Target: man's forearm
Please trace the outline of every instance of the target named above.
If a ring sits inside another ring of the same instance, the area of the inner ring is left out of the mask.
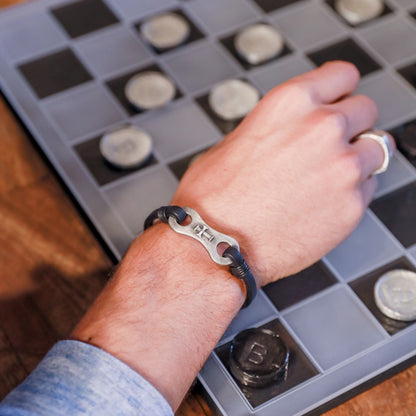
[[[206,359],[243,303],[244,299],[244,286],[228,272],[228,268],[219,266],[212,262],[204,248],[197,242],[187,237],[176,234],[164,223],[154,226],[136,240],[111,281],[90,310],[74,331],[72,337],[100,347],[123,361],[149,380],[167,399],[173,408],[177,407]]]

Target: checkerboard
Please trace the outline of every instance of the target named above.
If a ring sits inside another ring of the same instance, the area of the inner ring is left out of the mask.
[[[235,127],[235,123],[222,121],[208,107],[208,93],[212,86],[225,79],[238,78],[250,82],[264,95],[273,87],[328,60],[343,59],[355,63],[363,76],[357,92],[370,96],[378,103],[380,112],[378,127],[395,133],[400,149],[387,172],[380,176],[376,198],[351,236],[316,264],[296,275],[265,287],[251,306],[239,313],[200,372],[199,380],[212,406],[220,414],[232,416],[253,414],[259,416],[316,414],[392,370],[411,364],[416,356],[416,324],[388,319],[378,310],[373,297],[374,282],[386,271],[397,268],[416,270],[416,133],[416,79],[416,3],[411,0],[386,0],[383,16],[354,27],[337,14],[332,0],[77,0],[36,0],[0,12],[0,84],[3,94],[54,167],[108,248],[118,260],[142,228],[144,219],[153,209],[169,202],[191,158],[214,144]],[[250,388],[239,385],[229,372],[229,346],[234,336],[247,327],[265,327],[277,332],[290,348],[290,358],[286,380],[261,388]],[[117,170],[106,164],[99,152],[99,141],[103,134],[130,123],[145,130],[154,138],[154,156],[145,166],[129,171]],[[139,112],[126,101],[123,88],[130,76],[150,69],[167,74],[176,84],[176,98],[164,108]],[[247,25],[260,22],[267,23],[277,28],[286,41],[281,56],[262,65],[252,66],[245,63],[235,51],[233,44],[236,33]],[[163,52],[155,50],[142,40],[140,29],[143,20],[164,11],[176,11],[191,24],[191,34],[183,45]]]

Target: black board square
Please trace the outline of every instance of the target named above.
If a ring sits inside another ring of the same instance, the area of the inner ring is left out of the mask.
[[[338,281],[336,279],[322,261],[316,263],[304,270],[296,274],[286,278],[281,279],[264,287],[263,290],[278,310],[282,310],[320,291],[332,285]]]
[[[381,17],[382,17],[391,13],[392,13],[392,9],[384,2],[384,7],[383,11],[380,16],[378,16],[372,19],[367,20],[361,23],[353,25],[348,22],[345,18],[336,11],[335,6],[335,0],[326,0],[326,2],[333,10],[342,20],[345,23],[351,27],[360,27],[370,22],[373,22]]]
[[[125,95],[125,87],[130,78],[142,72],[150,71],[154,71],[159,72],[166,75],[162,69],[158,66],[154,64],[146,67],[135,70],[108,81],[106,83],[107,86],[126,110],[130,115],[142,113],[149,110],[140,109],[132,105],[127,99]],[[176,85],[176,94],[174,98],[175,100],[183,96]]]
[[[371,210],[377,215],[386,226],[405,247],[409,247],[416,243],[416,181],[410,184],[377,199],[370,205]]]
[[[265,12],[267,13],[289,5],[297,2],[302,0],[254,0],[257,5]]]
[[[368,274],[350,282],[350,286],[362,301],[390,335],[393,335],[412,324],[414,322],[405,322],[392,319],[383,314],[375,303],[374,294],[374,287],[378,279],[385,273],[391,270],[398,269],[402,269],[416,271],[415,269],[407,259],[401,258],[392,263],[391,263],[371,272]]]
[[[318,371],[310,361],[302,350],[296,343],[282,324],[278,319],[276,319],[260,327],[271,330],[278,335],[287,346],[289,350],[289,361],[286,379],[272,383],[272,384],[261,388],[247,387],[240,384],[236,381],[240,389],[251,405],[256,407],[272,399],[298,385],[318,374]],[[215,352],[229,372],[229,354],[231,341],[217,348]]]
[[[48,96],[76,86],[91,80],[92,78],[87,70],[69,48],[23,64],[18,67],[19,70],[31,86],[39,98],[44,98]]]
[[[100,0],[82,0],[78,1],[72,2],[66,5],[52,9],[51,12],[72,39],[102,28],[120,22],[117,18],[104,2]]]
[[[309,59],[317,66],[319,66],[328,61],[339,60],[347,61],[353,63],[358,69],[362,76],[366,75],[382,68],[364,49],[362,49],[353,39],[349,38],[331,45],[327,47],[308,54]]]
[[[192,161],[195,157],[195,161],[196,160],[198,156],[203,154],[204,152],[208,150],[209,149],[205,149],[194,153],[169,164],[169,167],[179,181],[180,181],[187,170],[193,162]]]
[[[190,31],[189,35],[185,41],[181,44],[175,47],[163,49],[159,49],[154,47],[150,44],[142,37],[143,42],[155,53],[160,54],[176,49],[184,45],[187,45],[191,43],[200,39],[204,38],[204,34],[201,31],[195,24],[183,11],[179,9],[169,10],[169,12],[174,13],[180,16],[186,20],[189,25]],[[145,21],[140,21],[133,26],[141,37],[141,26]]]
[[[237,33],[230,35],[220,39],[221,43],[225,48],[240,64],[244,69],[248,70],[254,68],[256,68],[274,61],[278,59],[291,53],[293,51],[287,46],[286,42],[283,49],[279,55],[264,62],[254,65],[247,62],[237,51],[234,45],[234,40],[237,34]],[[262,21],[258,23],[263,23]]]
[[[406,79],[406,80],[412,87],[416,89],[416,63],[411,63],[413,64],[408,65],[397,70],[398,72],[402,77]]]
[[[390,132],[396,140],[397,148],[402,152],[412,165],[416,167],[416,119],[408,122],[391,130]]]
[[[107,162],[102,156],[99,149],[99,144],[102,137],[98,137],[91,139],[74,146],[75,151],[86,166],[99,185],[101,186],[128,175],[135,171],[148,167],[157,163],[157,161],[153,155],[142,165],[140,167],[132,169],[118,169]]]

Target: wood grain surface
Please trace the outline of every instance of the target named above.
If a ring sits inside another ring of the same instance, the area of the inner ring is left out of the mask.
[[[25,378],[57,340],[65,338],[105,284],[113,266],[57,179],[3,100],[0,99],[0,327],[0,399]],[[390,415],[403,416],[416,416],[416,365],[328,412],[326,416]],[[212,416],[211,411],[197,392],[191,392],[176,414],[183,416]],[[0,7],[16,4],[20,0],[0,0]]]

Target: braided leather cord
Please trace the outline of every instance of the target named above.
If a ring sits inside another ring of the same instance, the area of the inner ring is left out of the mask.
[[[230,246],[224,251],[222,256],[231,260],[231,263],[229,267],[231,274],[244,282],[246,289],[246,298],[242,308],[248,307],[255,297],[257,292],[257,286],[253,275],[249,267],[240,252],[236,247]],[[167,224],[170,217],[174,217],[178,224],[182,224],[186,220],[187,215],[184,209],[178,206],[162,206],[151,213],[146,219],[144,225],[145,230],[150,227],[158,220]]]

